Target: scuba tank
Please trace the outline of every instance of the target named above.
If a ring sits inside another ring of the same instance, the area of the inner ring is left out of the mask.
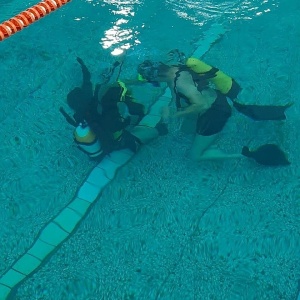
[[[225,95],[229,92],[232,87],[233,79],[218,69],[207,64],[200,60],[196,58],[191,57],[187,59],[186,64],[188,67],[201,76],[206,75],[211,75],[210,81],[215,85],[216,89],[220,91],[221,93]]]
[[[91,158],[95,158],[103,154],[103,150],[100,142],[93,131],[91,129],[85,121],[80,123],[79,124],[75,129],[74,132],[74,140],[80,150],[81,150],[85,153]]]

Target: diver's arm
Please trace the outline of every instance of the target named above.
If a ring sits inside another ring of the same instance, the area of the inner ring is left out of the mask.
[[[80,57],[77,57],[77,60],[80,65],[81,65],[83,78],[83,85],[88,85],[92,83],[90,83],[91,79],[91,75],[87,67],[83,61]]]
[[[196,104],[192,104],[185,109],[177,112],[172,116],[174,117],[178,117],[191,114],[200,114],[206,111],[206,108],[202,105]]]
[[[187,97],[190,104],[188,107],[174,114],[173,117],[177,117],[190,114],[201,114],[205,112],[210,106],[210,102],[212,102],[206,96],[199,92],[195,86],[189,86],[188,89],[183,90],[181,91],[184,96]]]

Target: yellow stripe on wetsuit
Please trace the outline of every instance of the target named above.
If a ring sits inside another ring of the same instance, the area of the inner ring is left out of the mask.
[[[123,101],[128,90],[124,82],[123,82],[119,80],[118,81],[119,86],[124,90],[122,92],[120,101]]]

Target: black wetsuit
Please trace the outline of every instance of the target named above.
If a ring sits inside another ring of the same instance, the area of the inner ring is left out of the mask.
[[[120,101],[120,96],[118,99],[120,89],[108,88],[104,101],[98,99],[98,93],[101,86],[100,84],[96,85],[95,91],[93,91],[93,85],[91,81],[91,75],[88,69],[84,63],[79,57],[77,60],[80,64],[82,69],[83,81],[81,87],[77,87],[68,93],[67,98],[68,105],[75,111],[74,116],[73,116],[77,124],[85,120],[101,142],[105,155],[115,150],[126,148],[136,151],[140,142],[137,138],[125,130],[131,120],[122,118],[118,110],[117,101]],[[144,115],[144,106],[141,104],[132,102],[129,97],[129,96],[125,97],[126,103],[129,103],[128,108],[130,113],[139,115],[141,119]],[[97,109],[100,102],[102,106],[102,114],[98,113]],[[120,131],[122,133],[115,139],[115,133]]]
[[[226,97],[217,91],[217,97],[209,109],[203,114],[198,116],[196,129],[196,133],[203,136],[210,136],[219,133],[224,127],[231,115],[231,111],[232,111],[231,107],[228,103]]]

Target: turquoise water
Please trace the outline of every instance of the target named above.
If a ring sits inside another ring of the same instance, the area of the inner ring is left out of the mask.
[[[299,78],[296,67],[299,63],[299,4],[295,1],[287,4],[282,1],[213,1],[209,2],[197,1],[74,1],[35,24],[0,43],[1,101],[0,119],[1,157],[0,217],[4,225],[0,234],[0,274],[4,273],[31,245],[39,232],[69,201],[94,165],[72,143],[72,128],[66,124],[58,112],[69,90],[80,83],[81,75],[75,59],[77,55],[82,57],[94,75],[93,82],[97,81],[102,70],[114,61],[110,53],[122,48],[128,49],[122,77],[134,77],[136,64],[148,57],[161,59],[169,49],[178,48],[191,55],[213,24],[222,24],[226,31],[204,57],[205,61],[220,68],[238,80],[244,88],[242,99],[250,103],[274,103],[297,102],[288,112],[288,121],[256,123],[238,114],[234,115],[217,143],[223,148],[234,153],[246,144],[255,146],[268,142],[277,142],[288,152],[292,164],[290,168],[266,169],[249,161],[194,164],[185,158],[192,136],[180,132],[178,124],[172,122],[169,135],[158,139],[144,148],[120,171],[77,230],[41,268],[18,287],[13,299],[259,299],[297,299],[299,274],[299,160],[298,156]],[[1,1],[0,20],[4,20],[33,4]],[[136,91],[142,100],[151,102],[154,90],[148,87],[146,91],[139,87]]]

